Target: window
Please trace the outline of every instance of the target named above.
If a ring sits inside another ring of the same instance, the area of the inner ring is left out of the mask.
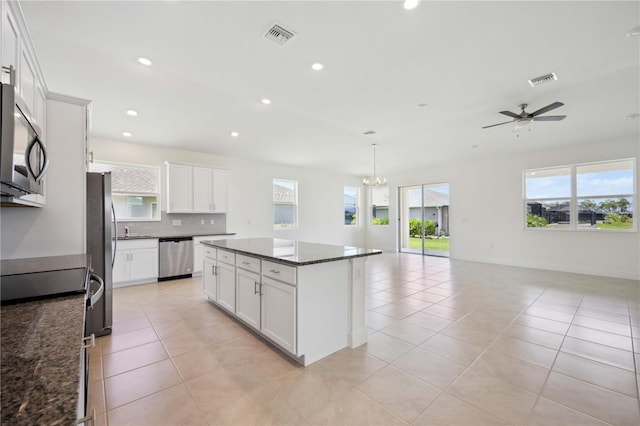
[[[355,187],[344,186],[344,224],[347,226],[358,226],[359,208],[359,188]]]
[[[91,172],[111,172],[112,198],[114,204],[116,215],[118,221],[151,221],[160,220],[159,202],[160,198],[160,167],[127,164],[101,163],[96,162],[91,164],[89,168]]]
[[[389,189],[386,187],[371,187],[371,224],[376,226],[381,225],[389,225]]]
[[[560,230],[634,230],[633,214],[636,197],[635,180],[635,159],[627,159],[614,161],[584,164],[546,169],[524,171],[525,197],[525,209],[527,228],[540,228]]]
[[[292,229],[297,227],[297,182],[288,180],[273,179],[273,211],[274,229]]]

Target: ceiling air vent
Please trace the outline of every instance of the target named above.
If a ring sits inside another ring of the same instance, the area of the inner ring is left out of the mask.
[[[274,24],[265,32],[264,37],[267,39],[275,42],[280,45],[284,45],[293,38],[295,34],[291,31],[288,30],[277,24]]]
[[[365,132],[364,131],[363,135],[370,136],[375,134],[376,132],[372,130],[370,130]]]
[[[554,72],[549,74],[545,75],[528,80],[528,83],[533,87],[552,81],[557,80],[557,77]]]

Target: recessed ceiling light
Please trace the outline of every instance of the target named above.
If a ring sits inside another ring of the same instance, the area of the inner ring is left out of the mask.
[[[416,105],[416,109],[422,109],[426,107],[428,105],[425,103],[421,103]]]
[[[415,9],[418,5],[419,4],[419,0],[405,0],[403,3],[403,8],[406,10],[411,10]]]
[[[266,105],[271,104],[271,100],[266,98],[263,98],[261,101],[262,103]]]
[[[134,135],[130,132],[124,131],[126,132],[122,132],[122,135],[125,137],[131,137]]]
[[[230,133],[231,136],[235,138],[239,136],[239,132],[234,131]]]
[[[628,37],[636,36],[640,35],[640,26],[636,26],[628,31],[626,35]]]
[[[314,71],[318,71],[322,70],[325,66],[324,64],[319,62],[316,62],[312,64],[311,67]]]
[[[139,63],[146,66],[150,66],[152,65],[152,61],[149,59],[144,57],[140,57],[137,59]]]
[[[126,111],[126,114],[133,117],[138,116],[138,112],[136,110],[130,109]]]

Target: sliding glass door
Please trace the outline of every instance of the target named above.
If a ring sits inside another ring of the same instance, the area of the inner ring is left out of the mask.
[[[439,184],[426,184],[400,187],[398,196],[400,217],[399,235],[400,243],[400,251],[405,252],[449,257],[449,238],[450,234],[449,223],[449,184],[444,182]]]

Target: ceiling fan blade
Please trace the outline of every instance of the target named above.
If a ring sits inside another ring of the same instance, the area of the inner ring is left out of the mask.
[[[513,118],[518,119],[522,118],[522,116],[518,114],[508,111],[501,111],[498,113],[505,115],[506,115]]]
[[[555,102],[551,104],[537,110],[529,114],[529,116],[534,117],[536,116],[552,110],[560,107],[564,105],[563,103],[559,102]]]
[[[501,123],[490,125],[482,127],[482,129],[484,129],[501,125],[512,123],[515,122],[512,120],[510,121],[509,121]]]
[[[565,116],[567,115],[560,115],[556,116],[547,116],[533,117],[532,120],[537,122],[538,121],[560,121],[567,117]]]

